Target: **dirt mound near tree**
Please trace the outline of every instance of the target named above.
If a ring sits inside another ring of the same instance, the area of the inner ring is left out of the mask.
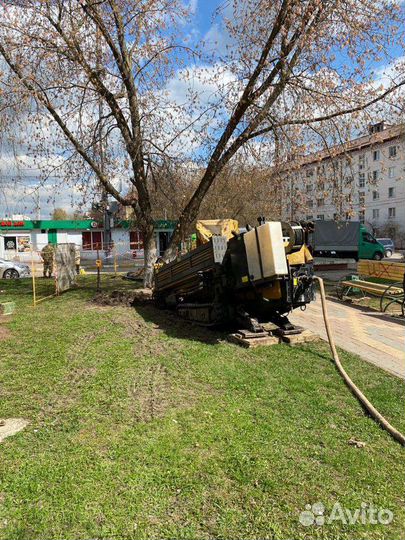
[[[109,292],[98,292],[92,301],[100,305],[113,306],[119,305],[130,306],[148,303],[152,301],[153,293],[151,289],[141,289],[129,290],[116,290]]]

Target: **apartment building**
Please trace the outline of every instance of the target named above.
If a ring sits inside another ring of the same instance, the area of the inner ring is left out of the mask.
[[[389,126],[381,122],[370,126],[368,134],[318,153],[300,157],[291,161],[283,171],[283,219],[288,220],[310,219],[314,220],[331,219],[358,220],[362,222],[378,236],[388,236],[394,239],[398,247],[405,247],[405,125]]]

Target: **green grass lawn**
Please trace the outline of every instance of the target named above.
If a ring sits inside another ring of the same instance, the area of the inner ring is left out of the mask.
[[[246,350],[226,342],[224,334],[198,329],[150,306],[136,308],[99,306],[93,302],[95,277],[80,277],[80,287],[32,308],[29,282],[1,282],[0,301],[15,300],[15,314],[4,324],[0,346],[0,418],[23,417],[30,421],[26,429],[0,443],[0,539],[101,539],[130,538],[307,539],[311,538],[344,539],[404,538],[404,500],[405,450],[365,415],[336,372],[325,344],[290,348],[284,345]],[[403,382],[350,354],[342,353],[342,361],[356,383],[397,428],[405,431]],[[343,524],[341,519],[319,526],[301,526],[299,516],[306,505],[322,501],[328,515],[336,502],[353,512],[364,503],[391,510],[395,515],[391,524]],[[132,283],[103,276],[104,288],[133,287]],[[347,445],[351,436],[367,443],[363,449]]]

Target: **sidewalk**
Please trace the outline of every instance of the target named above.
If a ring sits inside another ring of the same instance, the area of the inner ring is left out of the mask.
[[[356,354],[362,358],[399,377],[405,378],[405,326],[401,320],[390,320],[379,312],[370,311],[328,300],[327,306],[332,329],[336,344],[343,349]],[[289,317],[291,321],[306,328],[319,335],[324,339],[327,340],[323,319],[319,294],[317,300],[308,305],[305,312],[296,310]]]

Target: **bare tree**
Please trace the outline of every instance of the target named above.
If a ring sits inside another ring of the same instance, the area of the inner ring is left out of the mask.
[[[51,218],[54,220],[65,220],[69,219],[69,216],[66,210],[62,208],[55,208],[52,213],[52,214]]]
[[[179,62],[178,50],[186,48],[177,39],[176,31],[186,15],[186,11],[180,0],[149,0],[125,2],[118,0],[101,1],[87,0],[52,0],[39,2],[22,0],[2,3],[1,12],[0,35],[0,54],[7,66],[2,79],[2,96],[17,112],[23,99],[30,112],[25,119],[31,126],[31,147],[40,157],[46,154],[54,136],[58,146],[54,149],[55,169],[62,163],[76,173],[81,166],[83,177],[89,182],[89,175],[96,178],[96,183],[123,205],[132,206],[144,236],[145,250],[146,284],[150,283],[156,252],[151,205],[148,187],[148,169],[155,155],[160,153],[155,142],[149,139],[148,128],[163,129],[155,110],[165,106],[164,82],[173,72],[173,57]],[[42,128],[46,122],[56,125],[59,129],[44,133]],[[136,195],[132,198],[124,197],[129,184]],[[126,188],[120,185],[120,174],[126,181]]]
[[[243,225],[247,223],[255,223],[259,215],[280,219],[281,213],[281,198],[277,194],[281,179],[275,167],[259,162],[244,161],[242,153],[225,166],[217,176],[200,207],[197,218],[203,219],[228,218],[236,219]],[[156,218],[162,217],[162,207],[165,215],[168,219],[176,220],[184,207],[185,202],[190,199],[197,187],[204,172],[202,168],[191,168],[189,165],[166,163],[161,167],[154,170],[154,185],[151,189],[151,198]]]
[[[367,59],[381,59],[387,53],[393,34],[403,46],[403,34],[399,33],[397,24],[404,15],[400,3],[387,1],[379,2],[364,0],[282,0],[270,3],[264,0],[247,0],[233,3],[233,11],[225,22],[232,44],[220,59],[235,76],[235,80],[242,81],[240,92],[231,94],[229,106],[230,113],[226,120],[223,130],[208,160],[206,169],[196,190],[180,216],[173,244],[180,239],[187,224],[194,219],[205,196],[216,176],[238,151],[243,146],[264,136],[280,143],[294,126],[313,130],[315,125],[320,130],[339,117],[350,115],[350,122],[355,126],[363,111],[394,95],[405,83],[404,65],[397,64],[387,88],[374,88],[364,67]],[[350,61],[345,65],[340,65],[335,61],[338,54]]]
[[[193,155],[203,162],[202,173],[195,189],[184,201],[167,256],[171,256],[197,215],[207,194],[218,175],[242,148],[250,148],[254,153],[265,143],[274,159],[286,133],[292,134],[295,126],[310,131],[315,125],[320,129],[338,117],[349,116],[354,124],[366,108],[390,99],[405,82],[401,65],[397,66],[386,88],[376,88],[365,68],[366,61],[388,59],[392,40],[402,45],[402,10],[400,2],[389,0],[234,0],[219,11],[223,39],[228,42],[209,50],[207,43],[199,48],[198,63],[191,69],[185,58],[186,51],[191,52],[183,34],[187,32],[187,10],[181,0],[22,0],[3,2],[0,24],[0,54],[7,67],[1,81],[3,95],[17,110],[24,98],[33,126],[44,120],[57,126],[58,149],[55,167],[63,153],[65,166],[83,170],[83,190],[95,178],[98,185],[122,204],[132,207],[145,239],[145,284],[150,284],[155,251],[151,187],[156,180],[152,175],[164,160],[193,162]],[[207,71],[215,90],[209,100],[201,98],[197,85],[186,93],[181,103],[171,100],[168,83],[177,77],[207,79]],[[49,146],[49,135],[33,129],[33,143],[38,154]]]

